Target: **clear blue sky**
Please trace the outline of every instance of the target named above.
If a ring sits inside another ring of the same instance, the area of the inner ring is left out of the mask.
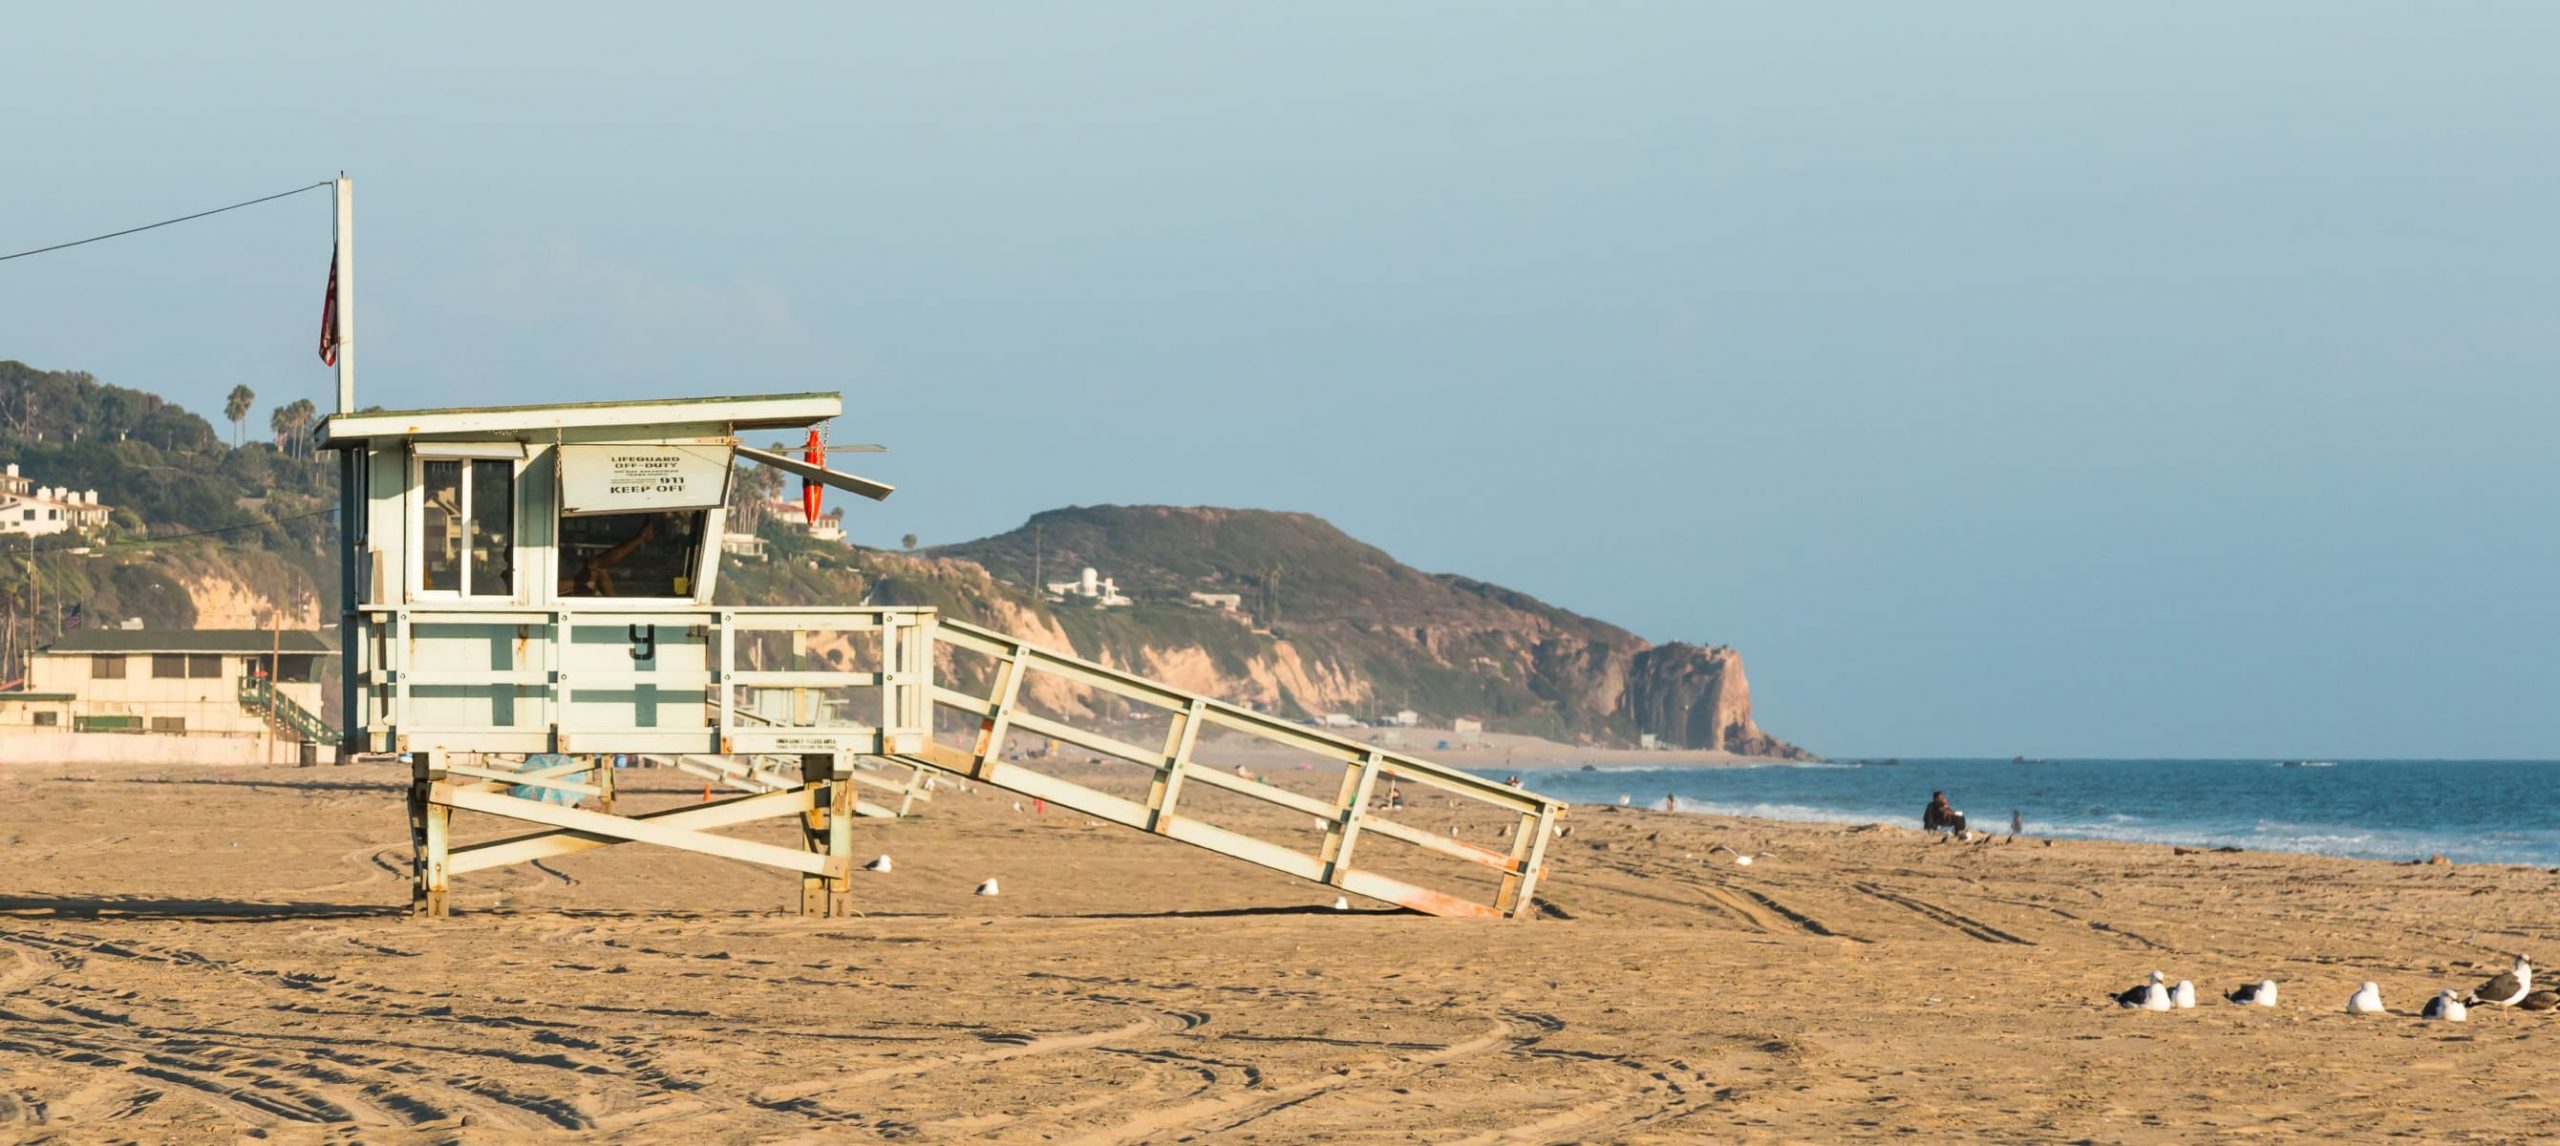
[[[1741,646],[1766,726],[1830,754],[2559,755],[2560,407],[2560,7],[2320,4],[2184,5],[1103,5],[888,9],[484,6],[411,19],[349,6],[17,11],[0,84],[0,251],[89,234],[349,172],[359,180],[361,399],[396,406],[840,388],[850,409],[837,437],[891,444],[871,468],[904,490],[849,522],[866,543],[973,538],[1058,504],[1166,502],[1306,509],[1422,567],[1485,577],[1662,638]],[[0,268],[0,355],[166,393],[213,417],[231,384],[330,405],[331,376],[313,357],[329,208],[320,194]]]

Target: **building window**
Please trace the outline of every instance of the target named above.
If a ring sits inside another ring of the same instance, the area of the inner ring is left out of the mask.
[[[514,462],[502,460],[429,460],[420,462],[421,516],[421,589],[475,596],[507,596],[513,593],[515,494]]]
[[[186,718],[182,716],[154,716],[149,719],[150,732],[182,734],[186,732]]]
[[[559,596],[614,597],[682,598],[691,596],[691,578],[698,562],[707,516],[700,510],[656,513],[608,514],[562,518],[558,530],[561,558]]]
[[[41,727],[59,727],[59,713],[51,711],[36,711],[31,714],[33,725]]]
[[[222,657],[215,654],[190,654],[188,658],[187,675],[192,678],[222,679]]]
[[[101,680],[126,678],[126,657],[119,654],[92,654],[91,659],[91,678]]]
[[[278,659],[276,677],[278,681],[288,683],[305,683],[314,681],[316,656],[287,654]]]
[[[161,653],[152,655],[152,677],[163,679],[182,679],[187,676],[187,657],[183,654],[171,654]]]

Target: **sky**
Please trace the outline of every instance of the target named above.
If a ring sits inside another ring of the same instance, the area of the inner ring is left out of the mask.
[[[353,175],[357,181],[358,401],[397,407],[825,390],[846,396],[834,440],[888,444],[863,470],[903,488],[848,515],[858,542],[968,540],[1064,504],[1196,503],[1310,511],[1420,567],[1489,579],[1659,639],[1739,646],[1764,727],[1829,755],[2560,757],[2560,528],[2560,218],[2560,6],[2487,3],[2434,7],[2324,2],[2241,5],[1273,4],[303,6],[38,7],[15,13],[0,88],[0,254]],[[0,356],[165,394],[216,420],[229,387],[331,407],[334,380],[314,356],[331,209],[322,192],[0,266]]]

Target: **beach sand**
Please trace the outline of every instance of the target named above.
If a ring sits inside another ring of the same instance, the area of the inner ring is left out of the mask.
[[[450,921],[408,920],[403,769],[359,764],[339,769],[0,769],[0,1139],[78,1141],[486,1141],[1373,1142],[1996,1140],[2516,1140],[2550,1135],[2549,1061],[2560,1018],[2479,1008],[2469,1025],[2422,1024],[2412,1014],[2438,986],[2471,987],[2521,950],[2551,956],[2553,875],[2537,869],[2389,864],[2080,842],[1948,844],[1899,827],[1803,826],[1600,807],[1574,808],[1540,895],[1558,915],[1532,922],[1445,921],[1375,908],[1335,913],[1330,891],[1069,814],[1014,812],[1008,793],[943,791],[917,820],[860,824],[861,851],[893,854],[896,871],[857,880],[860,919],[784,915],[793,876],[632,845],[458,878]],[[2196,1011],[2121,1012],[2108,997],[2156,967],[2205,989]],[[625,772],[625,810],[700,799],[686,777]],[[2283,1007],[2234,1007],[2220,992],[2268,976],[2281,982]],[[2394,1015],[2349,1017],[2343,1001],[2363,979],[2378,980]],[[502,834],[496,821],[458,816],[461,839]],[[1288,771],[1274,779],[1312,792],[1332,778]],[[1764,856],[1740,868],[1717,842]],[[783,827],[739,833],[783,843]]]

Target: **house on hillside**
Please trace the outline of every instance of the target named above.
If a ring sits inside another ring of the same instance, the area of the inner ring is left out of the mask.
[[[99,503],[97,491],[35,486],[32,478],[21,476],[17,463],[10,463],[0,470],[0,534],[40,536],[71,532],[86,533],[105,525],[110,511]]]
[[[822,511],[815,524],[809,523],[804,507],[796,501],[769,500],[765,504],[764,511],[768,520],[779,522],[790,529],[805,533],[817,541],[844,542],[843,513],[841,508]]]
[[[322,634],[306,631],[105,629],[73,631],[31,656],[25,691],[0,693],[0,736],[24,730],[112,732],[194,736],[261,736],[273,728],[282,738],[336,742],[322,718],[322,672],[336,651]]]
[[[1133,603],[1132,599],[1120,593],[1113,578],[1101,576],[1094,567],[1083,567],[1077,580],[1049,583],[1043,586],[1050,600],[1064,602],[1073,599],[1082,600],[1100,608],[1126,607]]]
[[[1242,598],[1240,593],[1216,593],[1193,591],[1188,594],[1189,601],[1193,606],[1231,612],[1241,610]]]

